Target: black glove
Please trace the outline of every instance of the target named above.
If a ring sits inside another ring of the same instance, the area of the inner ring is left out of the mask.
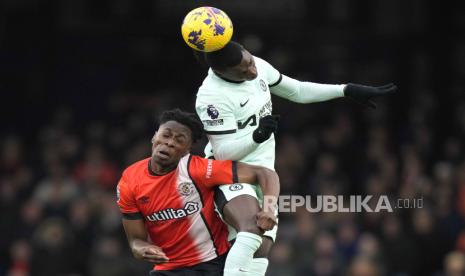
[[[391,83],[383,86],[375,87],[350,83],[345,86],[344,91],[344,95],[352,99],[361,104],[372,108],[376,108],[376,104],[370,99],[373,97],[380,96],[393,93],[397,91],[397,86]]]
[[[279,115],[268,115],[259,119],[259,125],[257,128],[253,133],[253,140],[257,143],[261,143],[269,139],[272,133],[277,131],[279,118]]]

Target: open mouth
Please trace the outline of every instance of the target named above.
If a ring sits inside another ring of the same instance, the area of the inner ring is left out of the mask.
[[[158,151],[159,158],[160,157],[164,159],[168,159],[170,156],[168,152],[162,150]]]

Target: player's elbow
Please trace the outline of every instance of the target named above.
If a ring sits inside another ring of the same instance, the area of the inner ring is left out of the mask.
[[[289,100],[295,103],[301,104],[305,104],[315,102],[317,102],[313,99],[307,99],[305,100],[300,97],[296,96],[294,97],[290,97]]]
[[[257,175],[263,177],[267,177],[271,176],[276,173],[272,170],[262,166],[255,166],[255,170]]]
[[[256,172],[257,180],[261,183],[267,183],[265,184],[270,185],[273,183],[279,185],[279,177],[276,172],[270,169],[263,167],[258,167],[256,168]]]

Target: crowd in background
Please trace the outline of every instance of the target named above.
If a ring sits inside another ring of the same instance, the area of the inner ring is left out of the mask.
[[[465,22],[456,6],[445,7],[426,1],[362,1],[334,0],[321,2],[295,0],[282,7],[282,1],[270,1],[270,7],[261,7],[258,1],[250,1],[240,9],[224,1],[216,3],[232,17],[236,27],[234,36],[254,54],[266,59],[284,74],[303,80],[327,83],[358,82],[372,85],[393,82],[399,86],[398,94],[377,100],[378,109],[370,110],[344,99],[301,106],[273,97],[273,112],[281,114],[276,151],[276,165],[284,195],[387,195],[394,205],[397,199],[423,199],[423,208],[396,208],[393,212],[311,213],[300,207],[295,213],[281,213],[278,238],[270,256],[269,276],[338,275],[419,275],[452,276],[465,274],[465,42],[459,34],[465,31]],[[146,275],[152,266],[132,258],[121,224],[121,216],[116,204],[115,188],[123,168],[150,155],[150,140],[157,126],[156,117],[164,110],[178,107],[188,111],[194,111],[195,92],[207,70],[198,65],[179,35],[179,18],[196,5],[166,1],[119,1],[89,1],[3,1],[1,7],[5,20],[0,23],[0,68],[5,80],[0,84],[5,97],[0,106],[7,115],[3,117],[0,141],[0,275]],[[193,152],[201,155],[205,139],[195,145]],[[448,15],[446,20],[436,20],[438,14]],[[249,20],[252,14],[261,20]]]

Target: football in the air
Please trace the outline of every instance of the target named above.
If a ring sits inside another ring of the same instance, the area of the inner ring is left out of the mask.
[[[226,13],[219,9],[212,7],[199,7],[189,12],[185,17],[182,23],[181,30],[184,41],[192,48],[199,51],[207,52],[211,52],[219,50],[225,46],[231,39],[233,32],[233,26],[232,22]]]

